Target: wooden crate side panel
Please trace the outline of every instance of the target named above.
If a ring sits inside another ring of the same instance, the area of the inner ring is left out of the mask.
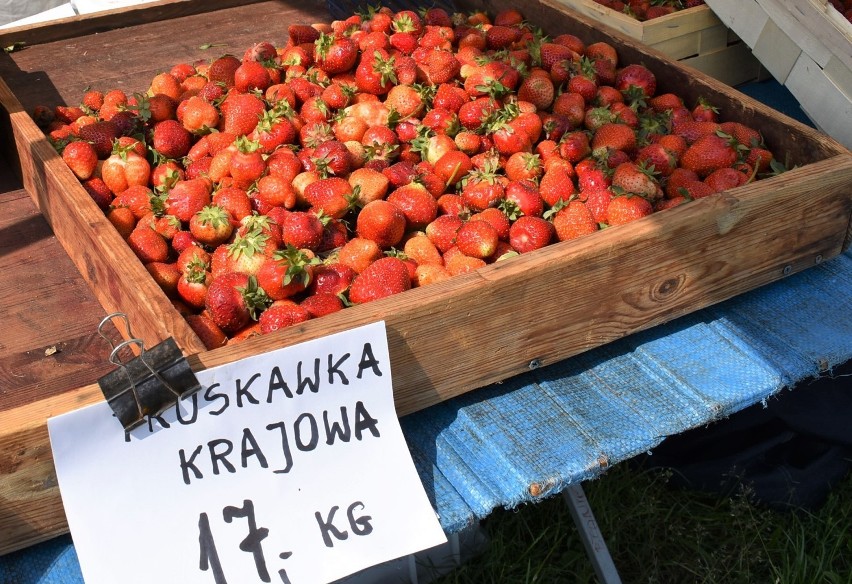
[[[733,31],[750,47],[754,48],[760,34],[769,18],[766,12],[756,0],[706,0],[706,3],[720,20]]]
[[[642,23],[633,18],[597,3],[592,0],[556,0],[561,4],[571,10],[600,22],[609,27],[637,40],[644,40],[644,27]]]
[[[826,76],[838,89],[842,93],[850,100],[852,100],[852,70],[848,69],[838,58],[832,57],[823,69],[823,72]]]
[[[821,67],[802,51],[787,80],[786,86],[801,104],[803,109],[817,126],[847,147],[852,149],[852,99],[828,78]]]
[[[810,41],[816,43],[826,51],[841,60],[847,68],[852,69],[852,25],[836,10],[825,2],[818,2],[814,0],[775,0],[784,9],[791,19],[795,20],[808,34]],[[809,55],[824,68],[827,62],[818,58],[824,53],[820,51]],[[803,49],[809,51],[808,47],[803,45]]]
[[[762,69],[760,62],[753,56],[752,52],[745,43],[740,42],[715,51],[700,54],[696,56],[682,60],[684,64],[694,67],[720,81],[729,85],[734,86],[761,78]]]
[[[658,50],[675,60],[679,60],[699,54],[701,45],[701,32],[693,33],[670,38],[652,45],[654,49]]]
[[[726,48],[729,44],[733,44],[729,39],[729,30],[723,24],[687,34],[672,37],[661,42],[651,45],[655,49],[676,60],[683,60],[689,57],[710,53]],[[712,76],[717,77],[711,73]]]
[[[777,26],[773,20],[768,20],[765,25],[753,49],[753,53],[773,76],[778,82],[784,84],[802,50],[800,46],[794,41],[781,29]]]
[[[206,350],[204,346],[182,317],[178,315],[171,303],[69,169],[27,113],[23,110],[6,85],[0,79],[0,105],[8,112],[19,156],[24,186],[73,262],[107,312],[122,311],[127,312],[134,333],[150,346],[173,336],[183,350],[190,353]],[[99,323],[92,323],[93,330]]]
[[[726,48],[729,44],[729,29],[722,25],[705,29],[699,32],[699,55],[717,51]]]
[[[821,34],[819,30],[812,32],[797,18],[797,14],[791,12],[778,0],[758,0],[773,22],[804,51],[811,56],[811,58],[822,66],[827,62],[831,53],[820,38]],[[801,3],[803,7],[808,1]]]
[[[671,37],[689,34],[718,26],[722,24],[707,6],[697,6],[644,22],[643,29],[642,42],[652,46]]]

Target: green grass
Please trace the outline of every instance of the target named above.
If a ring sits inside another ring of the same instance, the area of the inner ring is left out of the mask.
[[[750,503],[746,491],[727,497],[674,488],[669,483],[670,475],[660,471],[632,468],[626,464],[616,466],[601,478],[583,485],[615,564],[624,583],[779,584],[852,584],[852,475],[835,487],[826,503],[817,511],[776,512]],[[566,505],[560,495],[514,510],[495,510],[482,524],[490,543],[484,552],[438,580],[435,584],[598,582]]]

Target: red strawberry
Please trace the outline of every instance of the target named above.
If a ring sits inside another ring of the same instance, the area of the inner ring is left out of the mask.
[[[397,81],[396,74],[394,70],[394,60],[386,51],[378,49],[370,53],[363,53],[358,63],[355,74],[355,81],[359,91],[375,95],[385,95]]]
[[[189,224],[189,230],[199,243],[213,248],[227,241],[230,237],[233,231],[230,214],[222,208],[215,205],[207,205],[191,217]]]
[[[312,316],[305,307],[299,305],[288,303],[274,303],[260,315],[258,321],[262,335],[309,320]]]
[[[168,192],[165,202],[165,211],[179,219],[183,223],[188,224],[194,215],[212,202],[209,179],[203,178],[197,178],[177,182]]]
[[[472,168],[472,163],[468,155],[458,150],[450,150],[437,159],[434,164],[434,171],[444,182],[447,187],[457,184]]]
[[[186,270],[181,271],[180,277],[177,283],[177,293],[182,300],[192,307],[199,309],[204,308],[206,301],[207,291],[213,280],[212,275],[206,270],[206,266],[200,262],[190,262]]]
[[[541,74],[533,73],[525,78],[518,89],[517,95],[520,100],[531,102],[540,110],[544,110],[550,107],[554,100],[555,90],[553,82],[546,73]]]
[[[313,182],[305,188],[304,197],[314,210],[321,211],[326,215],[335,218],[342,218],[348,213],[351,207],[352,187],[346,179],[339,177],[330,177]]]
[[[222,102],[221,109],[222,116],[220,122],[220,130],[237,136],[250,134],[255,129],[266,110],[263,101],[252,93],[229,93],[227,98]]]
[[[149,181],[151,170],[150,163],[143,157],[133,151],[124,151],[110,155],[101,167],[101,177],[105,183],[114,194],[119,194],[131,186],[146,186]]]
[[[370,239],[363,238],[355,236],[350,239],[338,250],[337,257],[337,261],[342,264],[349,267],[357,273],[364,271],[371,263],[383,256],[383,252],[376,242]]]
[[[504,241],[508,241],[511,222],[508,216],[502,209],[503,205],[502,206],[489,208],[474,214],[470,216],[470,221],[485,221],[491,224],[497,232],[499,240]]]
[[[638,88],[646,99],[654,96],[656,91],[656,76],[646,67],[639,64],[629,64],[617,71],[614,86],[623,93],[632,87]]]
[[[636,163],[642,164],[646,167],[651,168],[662,177],[670,176],[678,164],[678,158],[672,152],[668,150],[660,143],[653,143],[640,148],[635,158]]]
[[[695,121],[701,121],[718,122],[719,114],[719,110],[703,97],[699,97],[698,102],[691,112],[692,116]]]
[[[511,204],[513,208],[517,210],[517,214],[532,216],[541,216],[544,211],[544,206],[545,202],[540,194],[539,188],[531,180],[522,180],[518,181],[512,181],[506,185],[504,203]],[[508,213],[511,217],[514,213]]]
[[[244,234],[237,233],[232,242],[218,246],[211,257],[211,271],[215,279],[226,272],[237,272],[249,275],[255,275],[267,260],[265,253],[267,247],[266,242],[268,238],[259,232]]]
[[[121,132],[117,124],[112,121],[98,121],[81,127],[79,131],[79,137],[83,140],[91,143],[99,159],[106,159],[112,152],[114,143],[120,136]]]
[[[714,192],[719,192],[737,187],[748,182],[749,176],[740,171],[730,167],[724,167],[711,172],[703,181],[712,188]]]
[[[241,64],[241,60],[233,55],[225,55],[214,60],[210,65],[208,69],[207,75],[210,82],[224,86],[226,90],[234,86],[234,74],[236,70]]]
[[[603,123],[596,131],[592,139],[591,146],[593,150],[604,149],[620,150],[629,153],[635,151],[637,143],[636,133],[633,129],[626,125],[621,123]]]
[[[209,351],[223,346],[227,344],[228,338],[226,334],[215,323],[212,319],[203,314],[198,315],[190,314],[185,317],[188,324],[201,340],[204,345]]]
[[[476,270],[486,265],[486,261],[480,258],[465,255],[455,246],[450,253],[449,251],[445,256],[445,269],[450,276],[456,276]]]
[[[306,310],[312,318],[316,318],[342,310],[344,306],[343,302],[339,296],[335,294],[323,293],[317,293],[306,297],[301,301],[300,306]]]
[[[423,229],[436,218],[438,209],[436,200],[428,190],[419,183],[412,183],[395,190],[387,197],[387,201],[397,207],[406,219],[406,230],[416,230]]]
[[[186,155],[189,151],[192,141],[190,132],[177,120],[169,119],[159,122],[154,126],[152,138],[153,148],[160,154],[166,158],[173,159],[179,159]]]
[[[550,243],[554,236],[554,229],[552,224],[543,218],[534,216],[522,216],[515,221],[510,228],[509,241],[513,249],[520,253],[527,253],[546,246]]]
[[[592,213],[584,203],[575,199],[565,204],[554,207],[555,211],[550,218],[553,224],[556,236],[559,241],[565,241],[577,238],[594,232],[598,230],[598,223]]]
[[[152,229],[143,225],[139,225],[130,234],[127,240],[131,249],[144,265],[151,262],[164,262],[168,259],[169,253],[169,247],[167,241],[158,233]]]
[[[392,203],[385,200],[377,200],[369,203],[359,212],[357,219],[356,230],[358,237],[375,241],[380,248],[387,249],[397,244],[401,241],[406,229],[406,218],[400,208]]]
[[[152,212],[152,204],[153,192],[147,187],[139,185],[135,185],[128,188],[117,195],[113,202],[113,207],[126,207],[130,209],[136,219],[140,219]]]
[[[90,178],[94,172],[98,162],[98,155],[93,145],[89,142],[79,141],[76,140],[68,143],[62,151],[62,158],[77,178],[81,180],[86,180]]]
[[[552,68],[555,63],[566,60],[572,60],[580,57],[573,50],[564,45],[551,42],[545,42],[540,44],[540,57],[541,67],[548,71]]]
[[[537,180],[543,174],[544,170],[540,155],[527,152],[520,152],[510,156],[506,162],[504,171],[507,177],[512,181],[527,180]]]
[[[107,210],[114,197],[114,196],[102,179],[98,177],[93,177],[82,182],[82,185],[96,203],[103,211]]]
[[[607,209],[607,222],[610,226],[624,224],[641,218],[651,214],[653,212],[653,208],[650,202],[642,196],[634,195],[624,195],[613,197]]]
[[[496,252],[499,239],[498,231],[488,221],[466,221],[459,229],[456,233],[456,245],[462,253],[468,256],[483,259],[489,258]]]
[[[404,55],[411,55],[418,46],[418,40],[416,36],[407,32],[394,32],[389,38],[390,45]]]
[[[460,227],[464,224],[464,220],[457,215],[440,215],[426,227],[425,232],[427,236],[442,254],[455,245],[456,234]]]
[[[296,46],[309,43],[314,43],[320,36],[320,31],[312,26],[304,24],[292,24],[288,26],[289,40],[291,44]]]
[[[662,197],[662,190],[649,169],[645,167],[632,162],[624,162],[615,168],[612,178],[612,186],[629,193],[640,195],[651,200],[657,199]]]
[[[324,294],[337,295],[347,290],[355,276],[356,272],[349,266],[338,262],[317,265],[314,269],[313,279],[309,286],[309,293],[314,294]]]
[[[310,283],[312,278],[314,265],[319,260],[314,260],[312,255],[292,246],[276,250],[268,261],[264,262],[256,275],[258,286],[263,289],[269,298],[275,301],[289,298],[305,290]]]
[[[206,312],[215,323],[226,333],[235,333],[257,318],[259,311],[264,309],[268,305],[269,301],[264,291],[258,287],[256,279],[245,274],[229,272],[216,277],[208,288],[205,306]]]
[[[244,60],[234,72],[234,87],[237,91],[245,93],[252,91],[264,91],[273,83],[269,71],[263,63],[255,60]]]
[[[406,238],[403,248],[404,255],[419,265],[430,264],[439,265],[443,265],[443,259],[441,253],[424,232],[419,231]]]
[[[489,50],[499,50],[509,47],[520,39],[522,33],[521,29],[515,26],[509,26],[493,25],[486,32],[486,45]]]
[[[282,243],[301,249],[317,250],[323,241],[324,226],[322,221],[316,214],[300,211],[295,211],[285,214],[279,222]]]
[[[315,65],[329,75],[334,75],[346,72],[355,66],[358,55],[358,45],[348,37],[338,37],[334,35],[322,33],[315,43],[314,57]]]
[[[549,206],[553,206],[560,200],[567,201],[577,190],[571,174],[563,167],[556,166],[545,172],[541,179],[539,186],[539,193],[544,202]]]
[[[411,279],[408,268],[403,261],[395,257],[386,256],[375,261],[354,279],[349,290],[349,301],[358,304],[374,301],[410,289],[411,285]]]
[[[461,106],[458,112],[458,117],[460,124],[469,130],[474,131],[479,130],[484,122],[493,114],[498,110],[498,104],[493,98],[487,97],[479,97],[472,101],[466,102]]]
[[[716,169],[732,166],[737,161],[737,152],[729,141],[715,134],[711,134],[700,137],[686,150],[681,159],[681,166],[697,173],[700,178],[704,178]]]

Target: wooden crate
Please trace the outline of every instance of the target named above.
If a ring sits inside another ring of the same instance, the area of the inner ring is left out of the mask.
[[[563,5],[662,52],[671,58],[696,68],[722,82],[732,86],[761,78],[764,74],[759,61],[751,54],[751,50],[705,5],[682,10],[669,15],[642,22],[632,17],[597,3],[592,0],[559,0]]]
[[[706,4],[753,49],[753,53],[776,79],[787,87],[800,103],[802,108],[815,125],[848,147],[852,148],[852,25],[824,0],[708,0]]]
[[[475,389],[528,371],[531,363],[550,364],[764,285],[838,255],[849,243],[852,212],[852,154],[829,137],[776,112],[708,76],[663,57],[659,52],[571,11],[554,0],[485,3],[489,13],[508,6],[520,7],[531,22],[542,24],[548,34],[573,33],[589,42],[606,41],[615,44],[623,62],[642,62],[656,74],[660,92],[675,91],[691,102],[704,95],[721,108],[722,116],[760,127],[768,144],[796,170],[570,242],[560,243],[426,288],[416,289],[221,349],[207,351],[132,255],[27,114],[36,104],[78,103],[86,88],[139,90],[153,75],[179,61],[216,57],[199,47],[209,43],[228,43],[217,52],[238,51],[263,38],[282,43],[289,23],[328,20],[320,6],[271,1],[251,3],[220,0],[216,2],[167,2],[0,34],[4,46],[21,39],[29,48],[0,56],[0,127],[5,155],[16,162],[26,188],[105,310],[127,312],[137,334],[151,345],[173,335],[196,371],[382,319],[386,322],[394,376],[395,403],[401,416]],[[50,455],[45,419],[103,399],[96,385],[85,385],[45,398],[36,394],[0,411],[0,554],[39,541],[67,530]],[[254,23],[266,23],[261,34]]]

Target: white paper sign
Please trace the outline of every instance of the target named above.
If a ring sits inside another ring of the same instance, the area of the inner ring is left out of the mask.
[[[377,323],[197,373],[203,389],[151,423],[126,435],[105,402],[48,420],[48,425],[62,498],[85,581],[89,584],[176,582],[184,584],[327,583],[365,568],[443,543],[446,539],[413,465],[394,410],[390,366],[384,323]]]

